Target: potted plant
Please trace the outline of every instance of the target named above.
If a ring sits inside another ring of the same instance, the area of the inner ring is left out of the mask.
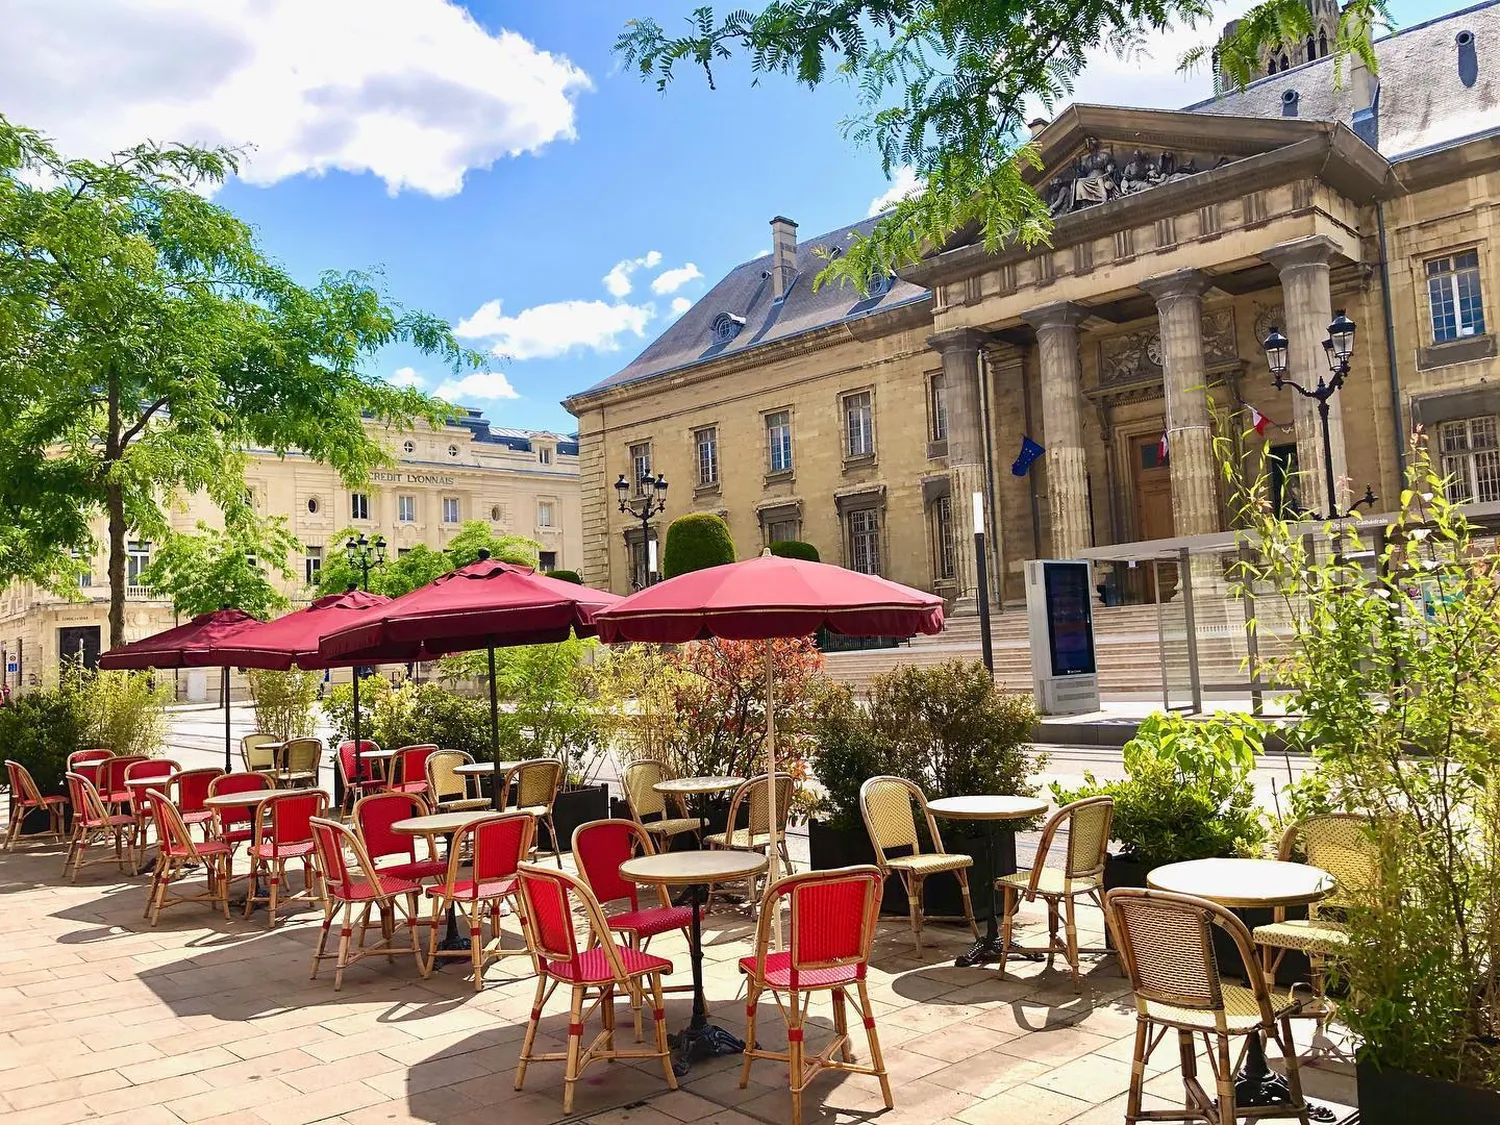
[[[1445,492],[1419,434],[1397,513],[1371,555],[1348,528],[1313,536],[1276,518],[1259,480],[1240,492],[1247,521],[1257,534],[1259,551],[1242,565],[1241,583],[1284,604],[1295,643],[1271,664],[1271,676],[1292,689],[1318,769],[1320,798],[1333,808],[1364,814],[1378,864],[1369,886],[1349,889],[1356,899],[1346,918],[1351,950],[1330,967],[1346,993],[1337,1016],[1356,1036],[1360,1119],[1368,1125],[1500,1120],[1500,797],[1500,576],[1493,539],[1483,543]]]

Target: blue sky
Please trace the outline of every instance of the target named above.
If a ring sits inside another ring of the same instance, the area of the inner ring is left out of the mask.
[[[118,0],[104,9],[88,0],[0,0],[11,33],[0,47],[0,112],[53,134],[71,152],[104,152],[142,136],[253,145],[244,179],[230,182],[218,198],[256,227],[266,249],[306,280],[332,268],[380,269],[392,298],[450,319],[478,350],[499,349],[490,374],[445,391],[502,425],[572,430],[560,400],[621,368],[727,268],[769,250],[768,219],[785,213],[807,238],[863,216],[889,186],[874,154],[844,140],[838,123],[857,109],[851,90],[835,85],[813,93],[773,78],[756,87],[740,66],[721,69],[717,93],[688,71],[665,96],[618,67],[611,46],[627,18],[652,14],[671,29],[697,0],[508,0],[233,0],[206,7],[191,0]],[[1186,79],[1172,73],[1180,50],[1213,34],[1208,28],[1165,38],[1139,61],[1099,55],[1077,89],[1077,100],[1176,107],[1206,94],[1207,75]],[[438,391],[446,374],[430,360],[392,348],[375,369]],[[1392,11],[1404,23],[1431,14],[1433,0],[1397,0]],[[1224,4],[1214,26],[1246,5]]]

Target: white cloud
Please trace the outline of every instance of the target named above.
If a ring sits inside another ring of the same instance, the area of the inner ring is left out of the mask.
[[[665,270],[653,279],[651,287],[656,294],[665,294],[674,293],[687,283],[703,278],[702,273],[694,263],[689,262],[681,267]]]
[[[397,369],[387,381],[399,387],[420,387],[424,385],[425,380],[413,367],[408,366]]]
[[[633,290],[629,275],[640,268],[651,269],[660,264],[662,256],[658,251],[652,250],[640,258],[620,260],[602,280],[607,291],[615,298],[623,298]]]
[[[691,308],[693,303],[691,300],[685,297],[675,297],[670,304],[670,313],[673,318],[679,317]]]
[[[244,179],[257,185],[332,169],[378,175],[392,193],[409,188],[442,197],[460,191],[465,173],[575,135],[575,98],[590,87],[588,76],[565,57],[545,52],[514,31],[488,31],[451,0],[162,0],[6,0],[0,48],[0,102],[9,118],[51,133],[68,154],[98,156],[150,139],[250,147],[241,171]]]
[[[496,371],[473,373],[458,379],[448,379],[436,389],[436,396],[454,404],[475,400],[518,399],[520,395],[513,387],[504,373]]]
[[[576,349],[606,352],[620,350],[622,337],[630,333],[640,339],[657,312],[653,304],[636,305],[620,302],[612,304],[599,300],[569,300],[534,306],[511,316],[503,315],[500,300],[491,300],[457,325],[454,332],[460,337],[490,341],[493,354],[516,360],[557,357]]]
[[[915,170],[909,165],[902,165],[897,170],[896,175],[886,192],[872,200],[867,211],[867,217],[874,217],[892,208],[910,195],[920,194],[924,186],[917,177]]]

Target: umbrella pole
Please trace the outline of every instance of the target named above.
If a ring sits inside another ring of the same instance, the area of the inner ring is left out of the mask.
[[[768,887],[778,879],[780,874],[779,845],[779,820],[777,810],[776,759],[775,740],[775,686],[773,642],[769,639],[764,642],[765,648],[766,682],[768,806],[769,819],[768,830]],[[777,906],[773,929],[773,949],[779,950],[781,945],[781,927],[780,910]]]
[[[356,663],[352,668],[352,693],[353,707],[352,730],[355,747],[355,773],[354,782],[357,786],[364,779],[360,722],[359,675],[359,667]]]
[[[491,735],[491,760],[495,771],[492,777],[492,806],[497,812],[502,810],[504,798],[501,791],[503,787],[503,779],[500,775],[500,747],[498,729],[498,699],[496,679],[495,648],[492,637],[487,649],[490,703]]]
[[[229,686],[229,669],[227,665],[222,669],[221,684],[225,712],[224,737],[225,773],[232,772],[231,745],[230,691]]]

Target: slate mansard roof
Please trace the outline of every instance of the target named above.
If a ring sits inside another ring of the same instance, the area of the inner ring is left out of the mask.
[[[844,246],[852,235],[868,231],[877,220],[873,218],[797,243],[796,279],[782,302],[771,300],[770,253],[736,267],[622,370],[579,394],[588,396],[879,312],[928,300],[928,290],[898,278],[885,294],[864,299],[847,286],[826,285],[815,293],[811,282],[827,263],[823,252]],[[1376,147],[1392,163],[1500,129],[1500,0],[1487,1],[1405,28],[1375,41],[1379,80]],[[1284,92],[1296,90],[1297,118],[1354,124],[1355,107],[1347,59],[1337,84],[1331,55],[1268,77],[1239,90],[1185,107],[1188,112],[1272,119],[1285,116]],[[726,343],[716,343],[712,324],[723,312],[745,319],[737,335]]]

